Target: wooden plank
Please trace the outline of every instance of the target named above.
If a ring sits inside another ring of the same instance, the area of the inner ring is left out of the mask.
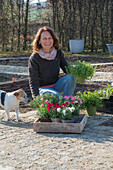
[[[61,123],[45,122],[40,122],[39,120],[35,120],[33,124],[33,129],[35,132],[42,133],[82,133],[83,130],[87,122],[87,115],[85,114],[80,114],[78,117],[78,119],[81,121],[78,123]]]

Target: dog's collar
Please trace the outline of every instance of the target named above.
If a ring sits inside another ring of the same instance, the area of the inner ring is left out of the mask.
[[[4,107],[4,104],[6,92],[2,92],[1,95],[1,103]]]

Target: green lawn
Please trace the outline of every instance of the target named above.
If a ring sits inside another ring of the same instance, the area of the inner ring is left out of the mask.
[[[87,57],[85,56],[98,57],[113,57],[113,56],[110,56],[110,54],[108,52],[104,53],[99,52],[101,53],[93,53],[85,51],[81,54],[72,54],[71,52],[63,51],[65,55],[65,56],[69,57],[74,56],[80,56]],[[22,51],[20,52],[4,52],[0,53],[0,57],[13,56],[18,56],[23,55],[26,54],[24,55],[29,54],[29,55],[33,52],[31,51]]]

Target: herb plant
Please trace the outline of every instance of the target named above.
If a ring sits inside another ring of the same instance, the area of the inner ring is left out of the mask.
[[[87,79],[91,79],[96,69],[96,67],[95,69],[92,65],[91,67],[91,64],[84,61],[82,63],[79,59],[75,64],[74,66],[72,63],[68,63],[68,67],[66,67],[67,73],[72,76],[73,74],[74,76],[75,82],[81,83],[79,82],[78,81],[79,78],[83,78],[84,80]]]
[[[101,107],[102,106],[101,101],[102,103],[102,100],[97,91],[96,89],[94,92],[89,92],[91,91],[87,92],[82,92],[84,93],[78,92],[78,93],[83,103],[82,104],[82,108],[84,109],[88,107],[88,106],[92,106]]]
[[[109,99],[110,96],[113,95],[113,87],[111,87],[108,83],[108,87],[103,89],[98,92],[98,93],[102,100],[103,99]]]

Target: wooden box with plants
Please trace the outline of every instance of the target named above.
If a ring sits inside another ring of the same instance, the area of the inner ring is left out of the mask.
[[[97,107],[97,111],[106,113],[111,114],[113,114],[113,87],[112,86],[108,84],[108,87],[103,89],[98,92],[98,94],[99,94],[102,101],[102,105],[104,106],[101,107]]]
[[[37,108],[37,118],[33,125],[33,128],[35,132],[39,132],[58,133],[81,133],[83,130],[86,124],[87,120],[87,114],[80,114],[80,113],[82,102],[80,98],[76,96],[71,96],[57,97],[57,96],[53,94],[45,93],[37,97],[31,101],[31,105],[33,108]]]

